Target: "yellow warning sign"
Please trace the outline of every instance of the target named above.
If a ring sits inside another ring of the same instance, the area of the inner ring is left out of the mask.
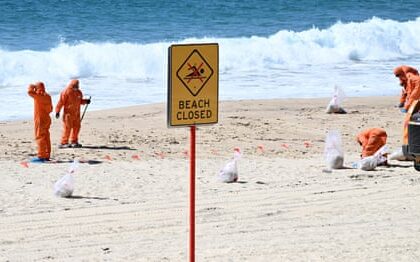
[[[218,119],[218,44],[192,44],[190,45],[172,45],[169,49],[168,95],[168,126],[186,126],[204,124],[212,124],[217,123]]]

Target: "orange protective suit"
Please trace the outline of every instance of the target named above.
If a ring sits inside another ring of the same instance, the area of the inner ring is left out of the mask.
[[[34,122],[35,136],[38,148],[38,158],[43,159],[49,160],[50,156],[51,150],[50,134],[49,129],[51,125],[51,119],[49,115],[52,111],[53,108],[52,103],[51,96],[45,92],[45,86],[41,81],[35,84],[37,85],[30,84],[28,90],[28,95],[34,99]]]
[[[407,98],[404,108],[407,109],[407,113],[406,113],[404,118],[403,139],[403,145],[407,145],[408,143],[408,123],[410,122],[410,118],[413,113],[414,107],[415,107],[417,102],[416,101],[420,99],[420,76],[414,75],[408,75],[407,78],[407,86],[410,86],[411,90],[411,92]]]
[[[420,76],[412,74],[406,74],[406,83],[407,97],[404,106],[405,109],[408,110],[413,102],[414,101],[420,99]]]
[[[412,67],[403,65],[402,66],[396,67],[394,70],[394,75],[400,79],[400,85],[403,87],[401,92],[400,101],[400,105],[405,107],[405,104],[410,95],[412,91],[412,86],[409,85],[407,81],[411,74],[412,75],[419,75],[418,70]]]
[[[78,144],[78,137],[80,130],[81,125],[80,118],[80,106],[87,103],[91,101],[87,99],[83,99],[83,95],[79,88],[79,80],[75,79],[71,80],[67,87],[61,92],[60,97],[55,109],[56,115],[59,115],[60,111],[64,106],[63,119],[63,131],[61,141],[61,145],[67,145],[69,142],[69,138],[71,144]]]
[[[366,130],[365,130],[358,134],[356,138],[359,143],[362,147],[362,152],[361,156],[362,158],[367,157],[372,155],[383,146],[386,144],[387,136],[386,132],[384,129],[380,128],[371,128]]]

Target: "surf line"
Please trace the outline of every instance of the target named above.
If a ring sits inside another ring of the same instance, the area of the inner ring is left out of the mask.
[[[210,105],[210,99],[199,99],[197,100],[180,100],[178,104],[178,109],[181,110],[176,113],[177,120],[203,119],[210,118],[212,117],[212,111]]]

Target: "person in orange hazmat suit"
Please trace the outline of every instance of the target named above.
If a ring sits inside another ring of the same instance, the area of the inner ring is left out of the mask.
[[[37,158],[32,159],[31,162],[42,162],[49,161],[50,157],[51,149],[50,134],[49,130],[51,125],[51,119],[49,115],[53,109],[51,97],[45,90],[45,86],[43,82],[39,82],[35,84],[30,84],[28,88],[28,95],[34,99],[34,121],[35,137],[38,149]]]
[[[411,92],[410,88],[412,88],[412,86],[407,86],[407,78],[408,78],[410,74],[415,75],[419,75],[418,70],[412,67],[403,65],[402,66],[396,67],[394,70],[394,75],[400,79],[400,84],[402,88],[400,99],[398,107],[403,108],[407,99],[408,96]]]
[[[61,92],[60,97],[55,109],[57,120],[60,116],[60,112],[63,107],[63,131],[59,148],[73,147],[78,148],[83,145],[79,144],[78,137],[81,128],[80,109],[81,105],[90,104],[90,99],[83,99],[83,95],[79,87],[79,80],[73,78],[70,82],[66,88]]]
[[[413,73],[407,72],[409,73],[404,73],[403,69],[396,68],[394,71],[396,77],[400,78],[400,84],[405,85],[405,89],[407,93],[405,101],[403,107],[401,108],[401,112],[406,113],[403,123],[403,145],[408,145],[408,126],[411,116],[413,112],[409,112],[410,107],[415,101],[420,99],[420,76]]]
[[[362,146],[362,151],[361,156],[362,158],[374,155],[380,148],[386,144],[387,138],[387,134],[385,130],[381,128],[369,128],[359,133],[356,138],[357,142]]]

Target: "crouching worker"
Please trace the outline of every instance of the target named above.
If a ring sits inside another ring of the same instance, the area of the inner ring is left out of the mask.
[[[33,158],[30,162],[42,162],[49,161],[50,157],[51,150],[50,135],[49,128],[50,130],[51,120],[49,115],[53,110],[51,96],[45,92],[45,85],[41,82],[39,82],[34,85],[30,84],[28,88],[28,95],[34,99],[34,121],[35,137],[38,149],[37,158]]]
[[[66,88],[61,92],[60,97],[55,109],[57,120],[60,116],[60,111],[64,107],[62,121],[63,119],[63,131],[59,148],[66,148],[71,147],[78,148],[82,147],[78,140],[78,136],[81,128],[80,109],[81,105],[90,104],[90,99],[83,99],[83,95],[79,87],[79,80],[73,78],[70,82]]]
[[[371,128],[363,131],[357,135],[356,139],[358,143],[362,146],[362,150],[361,157],[362,158],[368,157],[373,155],[382,147],[386,144],[387,139],[387,135],[385,130],[381,128]]]

